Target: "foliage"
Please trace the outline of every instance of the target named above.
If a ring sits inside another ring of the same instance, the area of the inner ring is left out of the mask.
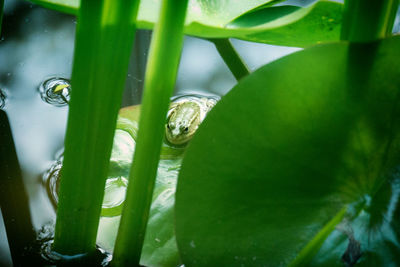
[[[227,1],[213,0],[193,0],[189,2],[187,17],[184,30],[186,34],[206,38],[225,38],[232,37],[245,40],[280,45],[303,47],[322,42],[338,41],[340,37],[340,24],[342,17],[342,4],[332,1],[320,0],[310,6],[301,8],[293,6],[283,6],[275,7],[274,5],[283,1],[269,0],[231,0]],[[143,0],[140,4],[137,22],[138,29],[152,29],[159,16],[160,0],[155,1]],[[80,4],[79,0],[29,0],[35,3],[66,13],[77,14]]]
[[[396,171],[400,155],[399,123],[396,118],[400,115],[399,102],[400,70],[398,49],[400,38],[396,37],[379,42],[362,45],[339,43],[318,46],[301,51],[264,66],[241,81],[227,94],[209,114],[188,148],[178,182],[176,202],[176,229],[178,245],[184,263],[190,265],[262,265],[266,262],[274,266],[300,263],[303,259],[296,259],[305,247],[315,240],[327,224],[350,203],[365,202],[353,217],[346,214],[363,247],[371,250],[363,256],[372,257],[386,263],[385,254],[374,254],[380,247],[366,237],[372,234],[386,231],[387,223],[395,234],[400,219],[395,212],[399,193],[391,193],[395,200],[389,200],[391,187],[399,182]],[[393,251],[400,251],[396,245],[399,241],[394,234],[380,238]],[[310,260],[320,247],[316,246],[300,256]],[[340,263],[340,257],[345,251],[339,250],[336,260]],[[331,237],[328,242],[336,242],[336,238]],[[332,249],[332,243],[327,243],[327,247]],[[319,264],[327,265],[321,258]],[[380,194],[381,187],[387,188]],[[326,257],[332,262],[334,257]]]
[[[344,43],[317,46],[286,57],[265,66],[240,82],[209,114],[188,149],[179,181],[176,216],[179,251],[185,264],[194,265],[228,264],[257,266],[267,262],[273,265],[306,264],[317,266],[343,266],[341,258],[346,251],[350,235],[360,242],[362,249],[361,265],[371,267],[371,263],[386,266],[399,262],[397,246],[400,220],[398,199],[400,191],[397,165],[399,158],[399,124],[395,119],[399,114],[397,89],[400,84],[397,61],[400,38],[396,37],[375,43],[363,45],[351,45]],[[150,266],[175,266],[179,261],[174,243],[172,210],[175,176],[174,161],[161,161],[159,169],[141,263]],[[104,222],[103,239],[111,248],[119,218],[112,224]],[[137,121],[138,106],[121,110],[121,115]],[[299,86],[303,80],[308,82],[303,86]],[[280,79],[281,75],[292,79]]]
[[[132,167],[128,156],[124,162],[111,163],[110,176],[131,176],[120,223],[121,204],[114,209],[103,208],[100,227],[106,233],[98,239],[112,250],[116,229],[120,225],[114,253],[114,265],[139,265],[140,254],[142,264],[153,266],[174,266],[182,262],[186,266],[246,266],[349,265],[399,265],[400,182],[398,168],[400,158],[399,113],[400,64],[399,37],[389,37],[399,0],[349,0],[344,4],[321,0],[305,7],[283,5],[281,0],[190,0],[185,21],[186,1],[165,0],[160,9],[160,1],[141,1],[138,9],[135,1],[104,0],[99,2],[70,0],[31,0],[46,7],[73,14],[79,14],[72,83],[74,87],[69,116],[63,173],[54,248],[60,252],[70,254],[86,252],[93,249],[109,156],[114,128],[135,28],[135,16],[138,28],[155,29],[146,77],[143,106],[121,111],[130,120],[117,123],[117,131],[128,133],[138,142]],[[183,151],[161,144],[169,98],[173,89],[184,33],[213,40],[222,56],[239,82],[212,110],[185,151],[176,194],[175,216],[173,213],[175,181]],[[250,41],[308,48],[266,65],[249,75],[245,65],[229,43],[215,38],[237,38]],[[79,216],[85,222],[81,225],[77,224]],[[176,231],[176,245],[173,227]]]

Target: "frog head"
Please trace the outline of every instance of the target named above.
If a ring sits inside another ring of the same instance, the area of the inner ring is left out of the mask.
[[[198,127],[201,122],[201,118],[200,114],[201,110],[199,104],[189,101],[184,102],[176,103],[171,109],[167,119],[166,127],[166,137],[169,142],[174,145],[181,145],[187,143],[191,139]]]

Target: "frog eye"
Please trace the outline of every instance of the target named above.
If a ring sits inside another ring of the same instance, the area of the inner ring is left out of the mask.
[[[168,129],[173,130],[177,127],[175,125],[172,121],[171,123],[168,123],[167,126]]]
[[[189,128],[187,127],[185,127],[184,130],[186,132],[188,132]]]

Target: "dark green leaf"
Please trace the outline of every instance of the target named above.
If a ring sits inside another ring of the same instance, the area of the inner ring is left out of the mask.
[[[233,28],[248,27],[253,27],[261,25],[290,14],[302,8],[295,6],[279,6],[277,7],[272,7],[258,8],[242,15],[236,18],[226,26]]]
[[[379,43],[349,46],[347,42],[312,47],[286,57],[263,67],[244,79],[215,106],[199,129],[187,150],[179,179],[176,200],[176,231],[179,250],[184,264],[190,266],[266,266],[279,266],[291,264],[305,264],[319,249],[311,243],[322,244],[318,239],[331,221],[349,203],[374,196],[386,179],[387,175],[400,160],[399,131],[400,123],[397,119],[400,115],[398,102],[400,85],[399,38],[392,38]]]
[[[336,2],[320,1],[309,7],[302,8],[285,16],[265,24],[252,28],[253,32],[246,34],[244,38],[239,36],[236,38],[257,42],[280,45],[304,47],[317,43],[337,41],[340,39],[340,35],[342,16],[342,5]],[[288,12],[294,7],[277,8],[277,13],[284,12]],[[257,12],[247,23],[253,23],[258,21],[259,15]],[[264,11],[270,15],[267,18],[274,16],[273,12]],[[240,23],[245,23],[246,21],[240,20]],[[260,11],[261,15],[264,12]]]

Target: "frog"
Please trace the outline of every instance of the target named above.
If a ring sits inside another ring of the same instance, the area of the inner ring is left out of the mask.
[[[213,98],[201,97],[200,98],[191,96],[192,97],[185,97],[177,98],[177,100],[172,102],[168,113],[167,120],[165,127],[165,133],[166,139],[170,144],[178,146],[184,145],[188,143],[192,138],[201,123],[204,119],[207,113],[214,107],[217,102],[217,100]]]

